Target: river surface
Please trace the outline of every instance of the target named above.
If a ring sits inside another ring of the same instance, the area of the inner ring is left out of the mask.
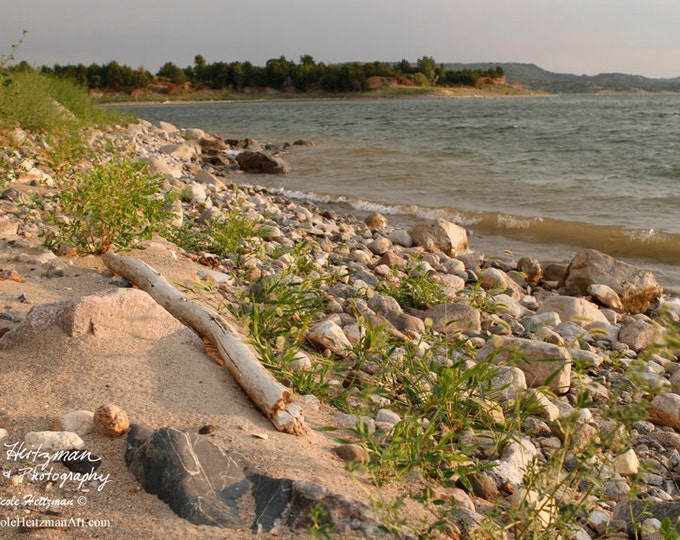
[[[358,212],[379,211],[395,222],[441,216],[469,229],[471,248],[493,256],[533,256],[543,260],[567,260],[580,249],[590,246],[652,271],[669,292],[680,293],[680,95],[599,95],[495,98],[229,102],[123,106],[119,107],[151,122],[163,120],[181,127],[195,127],[232,139],[251,138],[275,144],[310,138],[315,147],[294,146],[283,157],[294,169],[286,176],[233,175],[232,181],[281,189],[291,196],[350,207]]]

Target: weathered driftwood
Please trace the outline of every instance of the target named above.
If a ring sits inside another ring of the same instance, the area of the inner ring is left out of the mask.
[[[167,281],[162,275],[145,263],[134,258],[124,257],[109,251],[102,257],[104,262],[112,271],[128,280],[146,292],[176,318],[212,342],[222,357],[230,373],[255,404],[272,422],[278,430],[297,435],[302,435],[308,431],[303,418],[301,408],[290,402],[291,392],[277,381],[262,365],[251,348],[248,347],[230,327],[227,321],[215,311],[190,301]]]

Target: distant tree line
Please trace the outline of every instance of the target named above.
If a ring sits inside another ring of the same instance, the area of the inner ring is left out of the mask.
[[[128,91],[146,87],[155,82],[171,83],[178,86],[187,85],[197,89],[206,88],[220,90],[242,91],[247,88],[273,88],[279,90],[342,92],[369,90],[369,81],[373,76],[393,79],[396,83],[417,86],[474,86],[484,79],[501,79],[505,74],[500,66],[487,69],[472,69],[452,70],[436,64],[433,58],[424,55],[414,64],[406,60],[393,64],[383,62],[332,64],[318,63],[309,55],[303,55],[298,64],[283,57],[269,59],[264,66],[255,66],[249,62],[207,62],[202,55],[196,55],[192,66],[181,68],[171,62],[165,62],[154,76],[142,67],[135,69],[113,61],[103,65],[57,65],[39,68],[44,72],[73,79],[89,89],[119,91]]]

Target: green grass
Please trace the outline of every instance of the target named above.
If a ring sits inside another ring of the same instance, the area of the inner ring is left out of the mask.
[[[18,71],[4,71],[0,88],[0,129],[10,130],[18,127],[25,130],[44,133],[48,132],[54,136],[73,132],[88,125],[106,125],[131,119],[115,111],[97,108],[85,89],[68,80],[42,74],[32,69]]]

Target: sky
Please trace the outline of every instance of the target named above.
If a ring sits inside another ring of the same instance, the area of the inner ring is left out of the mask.
[[[134,68],[142,66],[154,73],[168,60],[181,67],[191,66],[197,53],[210,62],[248,61],[262,67],[268,59],[283,56],[297,63],[303,54],[325,63],[415,60],[426,55],[438,62],[530,62],[555,73],[592,74],[618,72],[655,77],[680,77],[680,0],[207,0],[0,0],[0,54],[6,57],[25,31],[29,32],[16,53],[16,61],[24,60],[33,65],[108,63],[111,59]]]

